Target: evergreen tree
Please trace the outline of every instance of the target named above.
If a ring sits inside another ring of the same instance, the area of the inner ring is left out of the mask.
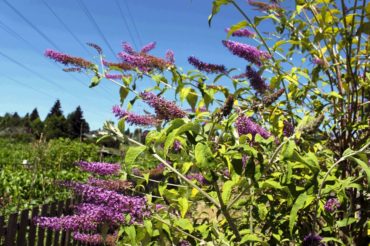
[[[33,109],[33,110],[30,115],[29,118],[31,122],[37,119],[38,118],[40,118],[39,115],[37,108]]]
[[[85,133],[89,132],[89,125],[83,117],[83,111],[82,111],[80,106],[78,106],[75,111],[74,111],[67,116],[67,132],[70,138],[76,138],[80,137]]]
[[[55,138],[66,137],[68,136],[67,131],[66,119],[65,118],[62,111],[61,106],[59,99],[58,99],[52,107],[44,122],[44,130],[43,128],[44,135],[46,139],[51,139]]]
[[[46,119],[52,116],[56,116],[58,117],[63,116],[63,111],[61,109],[61,104],[59,99],[57,99],[46,118]]]

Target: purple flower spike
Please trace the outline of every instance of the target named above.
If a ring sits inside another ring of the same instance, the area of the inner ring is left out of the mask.
[[[82,58],[78,57],[71,56],[60,52],[48,49],[47,49],[44,54],[45,56],[50,58],[56,61],[65,65],[73,65],[73,66],[85,69],[93,69],[95,65],[92,63]]]
[[[258,49],[252,46],[245,44],[233,41],[228,40],[224,40],[222,41],[225,47],[226,47],[235,55],[245,59],[250,62],[258,66],[261,66],[263,60],[271,58],[271,55],[267,52],[258,50]]]
[[[311,233],[306,236],[305,236],[303,241],[302,246],[322,246],[325,244],[321,243],[322,237],[316,234]]]
[[[178,118],[183,118],[187,115],[186,112],[181,109],[173,102],[168,101],[150,92],[144,92],[139,94],[142,97],[143,101],[147,103],[149,105],[154,108],[158,119],[168,120]]]
[[[257,92],[261,94],[263,94],[268,88],[268,87],[265,82],[261,77],[259,73],[254,70],[249,66],[247,66],[246,71],[246,75],[250,81],[250,83],[253,89]]]
[[[110,79],[116,80],[120,80],[124,77],[123,76],[122,74],[105,74],[105,78]]]
[[[143,47],[142,48],[140,51],[142,53],[147,53],[152,50],[156,47],[156,42],[153,42],[149,43]]]
[[[40,227],[44,228],[48,228],[56,230],[71,230],[75,231],[80,230],[88,231],[89,230],[95,230],[97,227],[97,221],[96,217],[89,215],[70,215],[72,216],[52,217],[41,217],[35,218],[35,223],[37,223]]]
[[[186,174],[186,178],[188,178],[190,180],[194,180],[198,182],[199,184],[204,185],[208,184],[208,182],[205,178],[201,173],[191,173],[187,175]]]
[[[188,62],[196,68],[201,71],[203,71],[209,73],[226,73],[226,69],[224,65],[219,65],[207,63],[201,61],[195,57],[194,56],[190,56],[188,59]]]
[[[337,209],[340,207],[340,201],[339,203],[338,199],[334,198],[329,198],[326,203],[325,202],[324,208],[326,212],[332,213]]]
[[[165,55],[166,61],[172,64],[176,63],[175,62],[174,56],[174,52],[171,50],[167,50],[166,54]]]
[[[120,173],[121,167],[119,164],[115,164],[99,162],[88,162],[82,161],[76,164],[84,171],[101,175],[111,175]]]
[[[102,48],[98,45],[94,43],[86,43],[87,45],[93,48],[101,55],[103,52]]]
[[[231,36],[240,37],[255,37],[256,34],[253,32],[247,29],[239,29],[241,30],[237,30],[233,32],[232,32]],[[225,29],[226,32],[229,32],[230,30],[230,28]]]
[[[293,135],[294,131],[294,127],[289,121],[285,120],[284,119],[283,125],[284,123],[283,130],[283,134],[285,137],[289,137]]]
[[[127,53],[131,55],[135,55],[136,53],[131,45],[132,44],[130,44],[127,42],[123,42],[122,45],[123,50]]]
[[[239,135],[247,134],[251,134],[254,140],[255,135],[258,134],[262,136],[262,137],[266,139],[270,137],[271,135],[271,133],[270,133],[259,125],[252,121],[249,117],[242,115],[241,115],[237,118],[236,123],[237,130]]]
[[[87,234],[78,232],[74,232],[73,235],[74,240],[79,241],[88,245],[103,245],[112,246],[116,245],[117,236],[116,232],[115,234],[107,234],[104,239],[103,236],[100,234]]]
[[[126,123],[127,121],[130,125],[149,126],[154,126],[158,124],[159,123],[158,119],[153,116],[149,115],[140,115],[130,112],[123,110],[117,105],[115,105],[112,110],[115,116],[120,119],[124,117],[126,117]]]

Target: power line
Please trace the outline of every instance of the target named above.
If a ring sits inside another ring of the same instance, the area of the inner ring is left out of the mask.
[[[40,54],[42,53],[42,51],[27,40],[24,38],[18,33],[4,23],[0,20],[0,28],[7,32],[8,33],[13,36],[17,39],[23,42],[24,42],[31,47],[31,48],[35,53]],[[73,79],[77,80],[77,82],[78,82],[85,87],[86,87],[86,84],[80,79],[76,77],[69,73],[67,74]],[[111,100],[111,98],[112,94],[104,87],[100,87],[109,95],[109,100]],[[58,64],[48,59],[48,61],[60,69],[62,69],[62,67]],[[108,98],[105,99],[108,100]]]
[[[132,23],[138,39],[139,41],[140,46],[142,46],[143,45],[140,34],[139,33],[134,19],[132,15],[128,4],[126,0],[122,1],[125,3],[125,6],[127,10],[129,17],[130,18]]]
[[[123,13],[123,11],[120,5],[118,0],[115,0],[116,4],[118,7],[119,12],[121,17],[122,18],[127,30],[128,30],[129,34],[129,35],[134,46],[137,51],[139,49],[137,44],[136,43],[136,42],[130,29],[127,21]]]
[[[6,0],[4,0],[4,3],[9,7],[20,17],[26,22],[40,35],[52,45],[53,47],[54,48],[61,51],[61,50],[53,41],[38,28],[31,22],[20,12],[12,5]]]
[[[78,0],[77,2],[78,2],[81,8],[90,21],[92,22],[95,28],[98,32],[101,37],[110,50],[114,57],[116,57],[116,54],[102,31],[92,15],[86,6],[83,2],[82,0]]]
[[[45,0],[41,0],[45,5],[48,9],[60,23],[68,32],[74,39],[84,50],[85,52],[91,56],[93,56],[93,55],[86,47],[86,45],[84,45],[72,31],[65,23],[57,14]]]

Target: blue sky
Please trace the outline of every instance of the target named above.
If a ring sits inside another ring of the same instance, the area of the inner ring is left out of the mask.
[[[89,78],[83,74],[62,72],[62,67],[57,65],[43,56],[43,52],[47,48],[57,49],[66,53],[94,60],[94,52],[90,47],[83,48],[80,43],[93,42],[101,45],[108,60],[116,59],[105,42],[91,19],[86,14],[86,7],[111,47],[118,54],[122,42],[127,41],[135,44],[139,47],[151,41],[157,41],[157,47],[151,54],[163,56],[167,49],[172,49],[175,53],[176,64],[185,69],[191,69],[186,60],[189,55],[194,55],[203,60],[232,67],[244,68],[246,62],[233,56],[222,46],[221,41],[226,38],[225,28],[242,20],[241,16],[230,6],[223,9],[220,14],[215,17],[212,27],[208,28],[207,19],[211,10],[212,0],[158,0],[154,1],[134,0],[66,0],[62,1],[52,0],[6,0],[14,9],[4,1],[0,1],[0,67],[0,116],[7,112],[18,112],[22,115],[37,107],[42,118],[46,115],[57,98],[61,100],[63,110],[66,115],[80,105],[92,129],[100,128],[105,120],[113,119],[111,112],[111,106],[119,103],[118,87],[108,81],[103,81],[101,85],[92,89],[88,88]],[[239,1],[241,6],[249,14],[254,14],[245,1]],[[151,82],[144,79],[142,87]],[[251,44],[256,45],[254,41],[246,41]],[[30,23],[35,27],[36,31],[28,24]],[[138,105],[138,110],[145,105]],[[17,12],[24,16],[25,21]],[[117,1],[122,11],[118,8]],[[62,19],[62,24],[58,19]]]

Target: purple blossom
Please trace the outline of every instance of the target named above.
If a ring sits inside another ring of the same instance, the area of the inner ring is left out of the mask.
[[[87,184],[91,185],[92,186],[103,188],[108,190],[121,191],[125,191],[133,187],[133,185],[130,181],[124,180],[108,180],[98,179],[91,177],[89,177]]]
[[[246,69],[246,75],[250,81],[250,83],[254,90],[259,93],[262,94],[268,89],[268,87],[265,82],[261,77],[259,73],[254,70],[249,66],[247,66]]]
[[[239,29],[241,30],[237,30],[233,32],[232,32],[231,36],[242,37],[254,37],[256,34],[253,32],[247,29]],[[226,28],[225,31],[228,32],[230,31],[230,28]]]
[[[150,213],[146,205],[146,199],[142,197],[135,197],[122,195],[116,192],[103,189],[98,187],[94,187],[89,185],[77,183],[73,183],[70,187],[73,189],[76,194],[82,195],[85,202],[108,207],[114,212],[119,212],[123,214],[131,214],[131,219],[130,223],[138,222],[142,222],[143,218],[144,218],[150,215]]]
[[[185,240],[183,240],[179,241],[179,244],[177,245],[182,246],[191,246],[191,243],[189,241]]]
[[[320,243],[322,239],[322,237],[316,234],[311,233],[304,237],[303,243],[302,241],[302,246],[321,246],[325,244],[321,243]]]
[[[198,182],[199,184],[204,185],[208,184],[208,182],[202,174],[198,172],[199,173],[191,173],[185,176],[190,180],[194,180]]]
[[[127,53],[131,55],[135,55],[136,53],[131,45],[132,44],[130,44],[127,42],[123,42],[122,45],[123,50]]]
[[[143,56],[135,55],[127,54],[129,53],[120,52],[118,55],[123,61],[131,65],[132,66],[139,68],[142,71],[146,72],[150,70],[148,67],[150,66],[150,60],[147,58]]]
[[[130,112],[123,110],[117,105],[115,105],[112,110],[115,116],[120,119],[126,117],[126,122],[127,122],[131,125],[150,126],[154,126],[158,124],[159,123],[158,119],[151,115],[140,115]]]
[[[268,59],[272,57],[271,56],[268,52],[258,50],[258,49],[252,46],[234,41],[226,40],[221,41],[223,42],[224,46],[228,48],[233,54],[245,59],[250,62],[259,66],[263,65],[262,64],[262,60]]]
[[[174,54],[175,53],[171,50],[167,50],[166,54],[165,55],[166,60],[170,63],[173,64],[175,63]]]
[[[142,48],[140,51],[142,53],[147,53],[155,48],[156,44],[156,42],[151,42],[149,43],[143,47]]]
[[[136,168],[132,168],[131,171],[132,174],[138,176],[142,176],[141,170],[139,168],[135,167]]]
[[[73,236],[74,240],[81,241],[79,242],[87,243],[90,245],[100,245],[103,241],[103,239],[101,235],[99,234],[88,234],[76,232],[72,234],[74,235]]]
[[[324,60],[316,57],[312,59],[312,63],[317,64],[315,65],[323,66],[323,67],[327,66],[327,62],[326,64],[325,60]]]
[[[120,164],[115,164],[99,162],[90,162],[80,161],[80,162],[76,164],[83,170],[88,172],[97,174],[102,175],[110,175],[117,174],[120,172],[121,168]]]
[[[283,125],[284,123],[283,128],[283,134],[285,137],[289,137],[293,135],[294,131],[294,127],[289,121],[285,120],[284,119]]]
[[[120,80],[124,77],[122,74],[121,74],[105,74],[105,78],[110,79],[117,80],[115,79]]]
[[[75,57],[56,51],[48,49],[47,49],[44,54],[45,56],[50,58],[56,61],[65,65],[73,65],[73,66],[85,69],[90,69],[94,68],[95,65],[92,63],[84,59],[79,57]]]
[[[226,73],[226,69],[224,65],[220,65],[207,63],[201,61],[195,57],[194,56],[191,56],[188,58],[188,62],[196,68],[201,71],[203,71],[209,73]]]
[[[331,213],[332,213],[337,209],[340,207],[340,201],[339,203],[338,199],[334,198],[329,198],[326,202],[324,206],[325,211]]]
[[[180,141],[176,140],[175,140],[173,144],[173,148],[174,152],[179,152],[180,151],[182,146]]]
[[[49,228],[55,230],[74,230],[72,231],[82,230],[86,231],[91,230],[95,230],[97,227],[98,222],[96,217],[89,215],[69,215],[71,216],[53,217],[37,217],[33,220],[41,227],[44,228]]]
[[[232,76],[232,79],[242,79],[247,77],[246,73],[243,73],[238,75]]]
[[[256,10],[265,11],[274,10],[279,9],[279,5],[277,3],[269,4],[263,2],[251,0],[246,1],[252,6],[256,7],[258,9]]]
[[[143,101],[147,103],[149,105],[154,108],[156,114],[158,119],[168,120],[178,118],[183,118],[187,115],[186,112],[181,109],[173,102],[168,101],[150,92],[144,92],[139,94],[142,97]]]
[[[80,68],[76,67],[73,67],[69,68],[63,68],[63,71],[66,72],[80,72],[83,70]]]
[[[244,115],[240,115],[237,119],[236,121],[236,125],[237,129],[239,135],[247,134],[251,134],[254,140],[255,135],[258,134],[262,136],[262,137],[266,139],[270,137],[271,135],[271,133],[270,133],[259,125],[254,122],[248,117]]]
[[[165,208],[162,204],[156,204],[155,207],[156,212],[157,211],[161,210]]]
[[[87,45],[93,48],[100,54],[102,54],[102,48],[98,45],[94,43],[86,43]]]
[[[75,207],[76,211],[76,215],[87,216],[91,216],[89,217],[94,218],[94,221],[99,222],[109,222],[109,223],[117,225],[119,223],[123,223],[125,219],[123,212],[124,211],[117,210],[113,208],[102,205],[99,205],[87,203],[83,203]]]

